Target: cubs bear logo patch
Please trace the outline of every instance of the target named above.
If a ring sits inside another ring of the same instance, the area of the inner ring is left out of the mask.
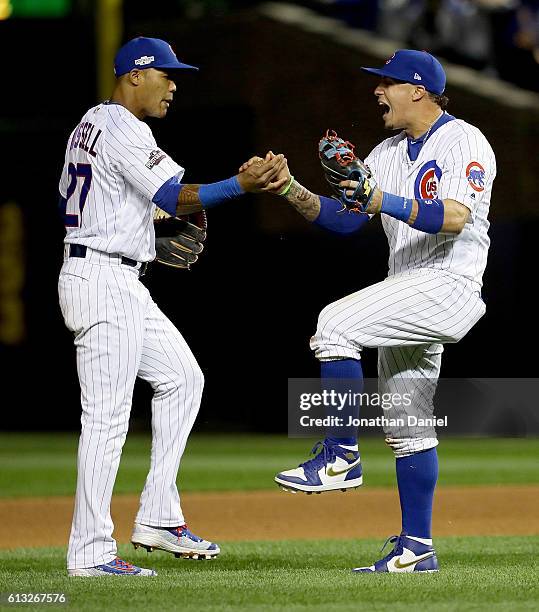
[[[475,191],[480,192],[484,190],[485,178],[485,171],[482,165],[475,161],[471,161],[468,165],[466,169],[466,176],[468,181],[470,185]]]

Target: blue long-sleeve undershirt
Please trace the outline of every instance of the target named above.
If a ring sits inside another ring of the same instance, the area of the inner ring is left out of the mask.
[[[336,199],[319,196],[321,209],[318,217],[314,220],[314,224],[330,231],[342,234],[350,234],[355,232],[362,228],[370,219],[369,215],[353,213],[346,210],[342,212],[343,204]]]

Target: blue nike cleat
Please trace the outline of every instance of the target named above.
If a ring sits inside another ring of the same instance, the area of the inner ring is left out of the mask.
[[[284,489],[293,492],[318,493],[335,490],[345,490],[359,487],[363,483],[360,455],[358,451],[345,446],[330,445],[325,441],[316,443],[310,454],[314,454],[320,449],[319,453],[313,458],[301,464],[296,468],[279,473],[275,478],[275,482]]]
[[[352,571],[359,573],[373,573],[380,572],[405,573],[420,572],[431,573],[439,571],[438,563],[435,550],[431,545],[424,544],[410,537],[406,533],[402,533],[398,536],[390,536],[382,548],[383,551],[388,542],[395,543],[393,550],[388,555],[371,566],[354,568]]]

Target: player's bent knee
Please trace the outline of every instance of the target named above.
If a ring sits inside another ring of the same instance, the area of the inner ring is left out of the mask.
[[[339,316],[339,310],[336,306],[336,303],[331,303],[322,309],[318,316],[317,327],[317,335],[328,333],[335,329],[339,326],[338,320]]]
[[[203,388],[205,380],[203,372],[197,363],[193,368],[193,371],[192,380],[195,386],[201,390]]]
[[[338,341],[343,343],[347,343],[348,329],[343,323],[339,311],[335,309],[333,304],[330,304],[321,311],[318,319],[316,331],[312,341],[319,343],[329,342],[334,343]]]
[[[177,373],[175,383],[179,388],[187,386],[189,388],[200,391],[201,394],[204,384],[204,375],[197,362],[192,363],[190,368],[180,369]]]
[[[350,329],[344,326],[339,315],[339,309],[335,309],[335,302],[324,308],[319,315],[317,329],[315,334],[310,341],[310,348],[314,351],[317,358],[322,361],[347,358],[356,359],[361,359],[361,346],[350,337]]]
[[[436,447],[439,443],[436,437],[430,438],[385,438],[385,442],[392,450],[396,458],[399,458],[409,456],[419,452],[429,450]]]
[[[154,388],[159,394],[168,394],[178,392],[186,389],[191,393],[201,395],[204,385],[204,374],[196,362],[186,367],[181,365],[168,373],[158,381]]]

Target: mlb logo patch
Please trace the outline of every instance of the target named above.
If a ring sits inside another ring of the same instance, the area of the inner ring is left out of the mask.
[[[485,177],[486,173],[482,165],[475,161],[473,161],[466,167],[466,177],[470,185],[475,191],[480,192],[484,190],[485,181]]]

